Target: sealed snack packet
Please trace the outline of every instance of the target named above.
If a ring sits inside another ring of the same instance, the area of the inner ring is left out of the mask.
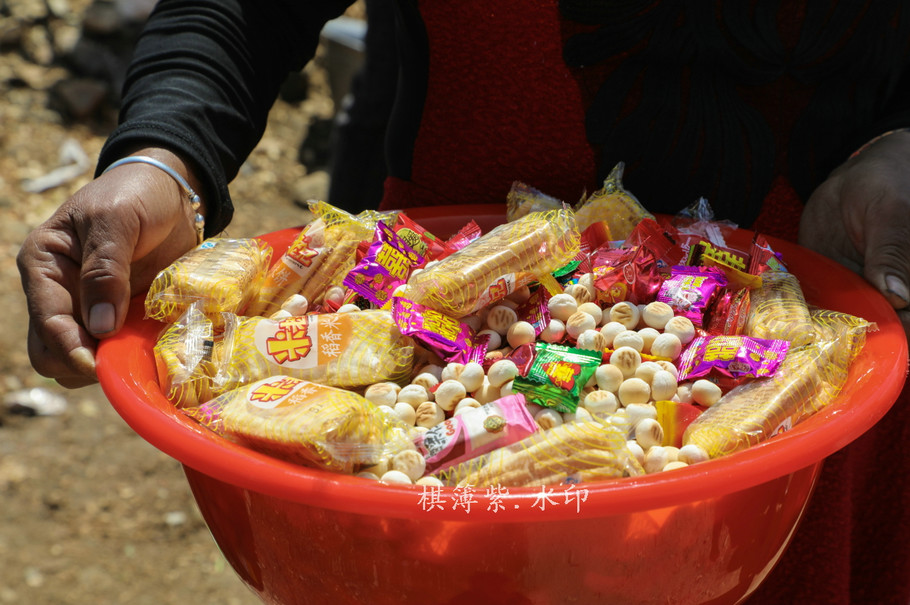
[[[672,267],[670,277],[664,281],[659,290],[656,299],[667,304],[673,309],[675,314],[690,319],[695,326],[700,328],[704,326],[705,315],[719,291],[727,285],[726,278],[720,270],[711,268],[682,265]]]
[[[352,313],[330,313],[292,317],[276,320],[260,317],[236,317],[228,325],[224,339],[224,357],[214,378],[220,393],[273,375],[282,374],[335,387],[354,388],[378,382],[404,380],[411,371],[414,354],[413,341],[400,333],[389,311],[366,310]]]
[[[377,225],[373,241],[364,257],[344,278],[342,284],[362,296],[378,307],[388,307],[391,303],[392,292],[399,286],[405,283],[412,269],[423,262],[423,258],[390,227],[381,221]]]
[[[159,336],[153,349],[161,392],[178,408],[193,407],[214,397],[213,377],[215,373],[216,342],[212,323],[201,310],[201,303],[191,304],[185,313]]]
[[[551,273],[573,260],[579,249],[579,236],[572,213],[569,209],[542,213],[534,213],[512,222],[501,225],[428,269],[413,275],[401,293],[403,297],[455,318],[461,318],[505,297],[519,288],[535,281],[545,282],[558,289]]]
[[[590,225],[599,221],[606,221],[613,240],[625,240],[640,221],[645,218],[654,219],[654,215],[647,211],[634,196],[623,187],[622,180],[624,169],[624,162],[619,162],[605,180],[602,188],[581,201],[575,208],[577,227],[580,232],[585,230]]]
[[[351,473],[360,466],[376,464],[382,459],[411,446],[405,427],[358,394],[286,376],[272,376],[221,395],[197,407],[184,411],[188,416],[220,435],[254,450],[291,462],[338,472]]]
[[[534,434],[516,443],[459,464],[440,474],[440,478],[446,485],[469,485],[475,488],[495,486],[510,487],[530,487],[582,482],[642,475],[645,471],[627,446],[625,430],[594,421],[566,423]]]
[[[484,359],[486,347],[478,342],[475,331],[466,324],[408,300],[397,296],[392,304],[392,317],[402,335],[410,336],[424,344],[428,349],[447,362],[465,363]]]
[[[456,415],[420,434],[414,442],[418,450],[426,458],[426,469],[430,472],[439,472],[464,461],[477,457],[494,449],[512,444],[538,431],[539,427],[527,409],[524,396],[518,394],[508,396],[469,410],[462,414]]]
[[[603,360],[603,352],[568,347],[564,345],[545,343],[535,343],[535,355],[526,375],[515,377],[512,388],[514,392],[522,393],[529,402],[541,406],[553,408],[562,413],[574,413],[577,409],[582,390]]]
[[[563,207],[563,202],[536,189],[520,181],[514,181],[506,199],[506,221],[510,222],[532,213],[559,209]]]
[[[145,313],[147,318],[169,323],[176,321],[191,304],[198,301],[202,303],[202,312],[217,322],[221,312],[241,313],[258,292],[270,262],[272,251],[269,245],[257,239],[210,238],[172,263],[158,274],[149,288],[145,301]]]
[[[786,356],[791,342],[784,340],[767,340],[735,335],[720,335],[718,336],[697,336],[688,346],[679,360],[679,373],[678,377],[680,381],[703,376],[716,375],[733,378],[763,378],[774,374]]]
[[[791,428],[832,401],[845,384],[851,363],[864,345],[866,332],[874,328],[874,324],[848,314],[819,310],[813,313],[811,327],[815,343],[791,350],[773,377],[748,382],[734,388],[688,426],[683,440],[685,444],[695,444],[703,448],[712,458],[743,449],[763,441],[777,433]]]
[[[801,347],[812,343],[816,336],[808,308],[799,281],[791,272],[769,271],[762,272],[762,287],[750,292],[751,306],[746,322],[744,333],[757,338],[790,340],[793,347]]]

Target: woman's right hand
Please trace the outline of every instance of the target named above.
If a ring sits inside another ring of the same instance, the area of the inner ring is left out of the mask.
[[[144,163],[131,163],[116,167],[83,187],[57,209],[51,217],[28,235],[16,257],[29,312],[28,351],[33,368],[41,375],[55,379],[64,387],[74,388],[96,382],[95,357],[98,340],[114,335],[122,327],[131,296],[146,290],[158,272],[196,244],[193,212],[182,189],[173,178],[159,168]],[[199,185],[189,173],[189,167],[171,152],[156,148],[138,150],[134,154],[154,157],[181,173],[195,189]]]

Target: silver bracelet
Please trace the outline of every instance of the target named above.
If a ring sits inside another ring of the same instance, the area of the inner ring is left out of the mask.
[[[103,174],[121,165],[133,163],[141,163],[151,165],[165,172],[175,180],[185,192],[195,214],[194,223],[196,234],[197,244],[201,244],[204,238],[204,228],[205,220],[199,211],[201,204],[201,199],[185,179],[177,172],[169,166],[158,160],[148,156],[128,156],[111,163],[103,172]]]

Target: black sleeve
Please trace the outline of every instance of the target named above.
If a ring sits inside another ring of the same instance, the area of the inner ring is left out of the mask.
[[[218,233],[230,222],[233,211],[227,185],[264,133],[269,111],[288,72],[301,69],[314,55],[321,29],[326,21],[340,15],[353,0],[159,0],[137,44],[125,83],[119,124],[102,148],[96,174],[140,144],[165,147],[193,161],[195,173],[202,180],[206,206],[206,236]]]

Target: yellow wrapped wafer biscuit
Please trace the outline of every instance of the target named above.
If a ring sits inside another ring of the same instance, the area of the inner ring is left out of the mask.
[[[412,368],[414,352],[413,341],[399,332],[390,312],[378,310],[367,310],[354,313],[331,313],[293,317],[277,320],[260,317],[244,317],[228,323],[224,338],[224,358],[214,379],[220,393],[273,375],[281,374],[336,387],[355,388],[382,381],[400,381],[407,378]]]
[[[176,406],[182,408],[195,406],[214,397],[213,382],[217,349],[212,322],[202,312],[199,304],[194,304],[174,323],[170,325],[159,337],[153,349],[161,392]]]
[[[846,381],[850,365],[864,345],[867,332],[875,328],[870,322],[848,314],[824,310],[812,310],[811,327],[816,342],[790,351],[773,377],[754,381],[735,387],[688,426],[682,442],[701,446],[712,458],[746,448],[765,440],[778,432],[791,428],[832,401],[839,393]]]
[[[586,480],[600,480],[645,474],[643,468],[628,448],[625,431],[615,426],[594,421],[566,423],[535,434],[516,443],[496,450],[486,455],[464,462],[442,473],[440,477],[447,485],[469,485],[476,488],[495,486],[512,487],[527,487],[549,485]]]
[[[592,224],[602,221],[606,223],[609,229],[610,237],[615,240],[625,240],[640,221],[646,218],[652,219],[656,218],[642,206],[635,196],[625,189],[622,183],[622,177],[625,163],[619,162],[604,181],[603,187],[578,203],[575,209],[578,230],[582,232]]]
[[[515,221],[501,225],[435,265],[413,276],[402,293],[403,297],[455,318],[460,318],[503,298],[517,289],[534,281],[552,280],[551,273],[562,267],[575,258],[579,250],[579,236],[572,211],[564,209],[530,214]]]
[[[815,339],[815,333],[810,316],[809,310],[800,285],[795,275],[784,271],[767,271],[762,274],[762,286],[750,292],[750,311],[746,320],[745,333],[754,338],[788,340],[793,348],[811,344]]]
[[[176,321],[193,302],[202,302],[202,312],[218,323],[220,312],[241,313],[258,292],[271,260],[272,248],[260,240],[249,239],[211,238],[185,254],[158,274],[150,287],[145,300],[145,317],[169,323]]]
[[[217,433],[231,440],[283,460],[329,470],[350,473],[359,466],[377,464],[384,458],[410,446],[404,426],[356,393],[285,376],[273,376],[226,393],[185,413]]]

